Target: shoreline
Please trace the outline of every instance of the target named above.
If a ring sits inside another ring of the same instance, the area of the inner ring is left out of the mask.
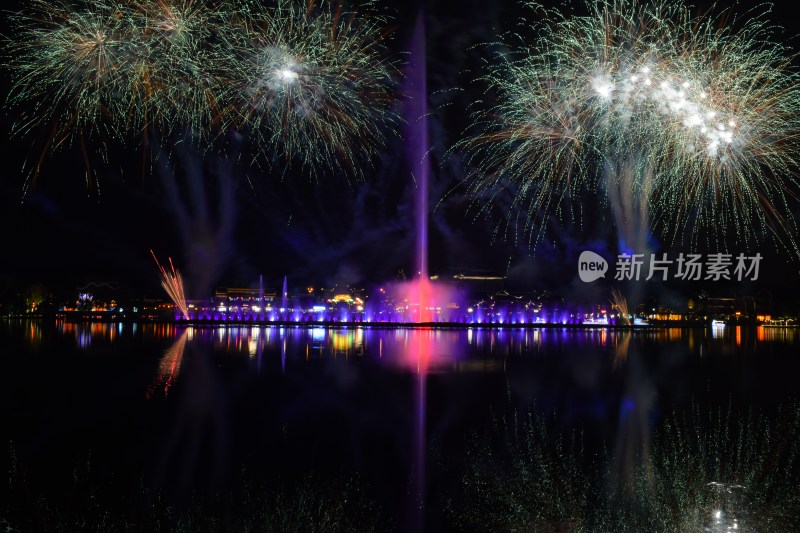
[[[184,320],[153,316],[106,315],[95,313],[89,313],[78,315],[55,314],[51,315],[8,315],[1,318],[9,320],[65,321],[75,323],[116,323],[171,324],[177,326],[197,327],[242,326],[272,327],[315,328],[321,327],[329,329],[363,328],[376,329],[435,329],[439,330],[492,329],[581,329],[588,330],[597,329],[630,331],[655,330],[669,328],[692,329],[704,329],[718,326],[710,321],[699,321],[650,322],[645,324],[632,324],[626,325],[594,323],[565,323],[541,322],[509,323],[487,322],[483,323],[447,322],[392,322],[357,320],[351,321],[247,320],[238,319],[222,320]],[[753,321],[727,321],[719,326],[733,326],[783,328],[799,328],[800,324],[766,324]]]

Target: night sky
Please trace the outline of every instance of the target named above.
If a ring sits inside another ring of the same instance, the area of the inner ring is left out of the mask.
[[[11,136],[11,127],[17,110],[5,106],[0,117],[5,140],[0,189],[0,222],[4,231],[0,278],[4,287],[42,283],[53,290],[68,291],[89,281],[115,281],[148,294],[159,295],[158,273],[149,251],[151,247],[162,259],[171,256],[193,286],[254,285],[262,274],[268,286],[277,286],[286,274],[296,285],[341,283],[364,286],[414,273],[413,186],[400,135],[389,138],[389,147],[361,182],[332,173],[312,177],[297,167],[267,171],[245,162],[230,166],[215,152],[202,154],[188,146],[177,148],[179,164],[171,176],[165,176],[147,159],[143,168],[141,144],[133,140],[125,146],[109,146],[107,162],[96,156],[91,161],[100,188],[86,185],[84,161],[77,146],[67,146],[49,156],[35,185],[23,199],[24,163],[38,158],[41,138]],[[479,89],[471,82],[486,51],[473,45],[490,41],[499,33],[514,30],[522,11],[517,2],[434,1],[426,4],[432,173],[430,203],[438,206],[431,218],[430,273],[479,272],[508,275],[511,289],[588,290],[577,283],[575,264],[581,249],[607,251],[614,247],[612,216],[591,196],[586,201],[587,224],[570,227],[553,225],[540,246],[533,250],[526,242],[492,242],[492,221],[474,218],[460,184],[467,166],[457,153],[447,153],[467,124],[467,108]],[[734,252],[760,252],[764,257],[759,287],[794,298],[800,288],[800,262],[777,253],[773,244],[764,241],[757,250],[731,246]],[[385,3],[397,24],[390,44],[392,53],[401,53],[407,46],[417,9],[412,3]],[[783,24],[787,38],[800,30],[788,7],[777,6],[770,20]],[[219,201],[218,178],[225,171],[235,182],[235,200],[229,204]],[[214,256],[201,273],[193,268],[191,258],[201,254]],[[205,195],[205,213],[187,198],[199,188]],[[2,93],[8,94],[8,72],[3,72]],[[501,213],[508,198],[501,198],[495,211]],[[672,252],[671,248],[656,241],[656,249]],[[606,300],[605,289],[596,296]],[[692,287],[673,287],[691,292]]]

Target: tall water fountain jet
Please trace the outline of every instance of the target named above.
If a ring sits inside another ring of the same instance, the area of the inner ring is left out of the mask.
[[[419,305],[419,312],[413,319],[418,322],[431,322],[430,309],[430,294],[428,266],[428,182],[430,171],[430,164],[427,154],[429,147],[427,96],[426,45],[425,25],[422,8],[417,17],[409,48],[410,62],[406,88],[408,99],[405,106],[406,124],[406,153],[416,187],[415,210],[416,214],[415,227],[416,244],[415,267],[415,277],[409,287],[408,299],[411,304]]]
[[[428,271],[428,181],[430,173],[427,96],[426,45],[424,10],[420,7],[409,47],[410,61],[406,90],[408,99],[405,106],[407,147],[406,154],[416,186],[415,219],[416,252],[415,277],[403,288],[410,310],[410,321],[421,323],[433,322],[436,317],[432,311],[435,307]],[[426,400],[428,363],[430,355],[430,345],[422,340],[426,333],[420,332],[420,342],[415,352],[417,378],[415,402],[415,421],[413,433],[413,471],[414,487],[409,499],[408,530],[422,531],[424,522],[426,491]],[[419,311],[414,313],[415,305]]]
[[[431,284],[428,267],[429,182],[431,168],[429,154],[430,148],[428,126],[428,99],[426,64],[426,41],[423,9],[419,10],[409,48],[409,67],[407,73],[405,92],[407,97],[404,108],[404,114],[406,121],[406,155],[416,189],[415,200],[415,255],[414,276],[410,282],[400,286],[401,297],[408,303],[407,321],[423,323],[457,320],[456,312],[450,308],[449,304],[455,301],[453,291],[444,286]]]
[[[288,289],[287,278],[285,275],[283,282],[281,298],[281,306],[280,310],[282,314],[287,311],[288,305]]]

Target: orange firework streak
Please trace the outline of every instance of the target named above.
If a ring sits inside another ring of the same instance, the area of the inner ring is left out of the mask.
[[[168,258],[171,269],[171,273],[167,271],[159,262],[152,249],[151,253],[161,273],[162,281],[162,286],[165,290],[170,298],[181,313],[184,319],[188,319],[188,307],[186,301],[182,277],[179,272],[175,268],[170,257]]]

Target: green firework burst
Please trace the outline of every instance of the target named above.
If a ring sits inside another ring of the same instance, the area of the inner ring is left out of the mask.
[[[367,18],[347,12],[328,2],[298,4],[282,0],[274,7],[264,8],[253,2],[246,10],[245,31],[231,34],[228,44],[233,61],[230,76],[243,105],[238,108],[235,120],[255,133],[259,146],[276,147],[286,160],[298,160],[307,167],[334,167],[359,172],[364,156],[375,156],[383,146],[383,137],[373,135],[375,123],[395,124],[396,120],[391,111],[395,66],[384,58],[384,19],[374,9]]]
[[[799,251],[791,205],[796,195],[800,122],[800,78],[792,63],[796,55],[774,40],[774,30],[759,12],[740,19],[725,11],[715,16],[695,17],[690,7],[680,2],[625,0],[587,0],[587,16],[570,16],[532,4],[535,19],[533,40],[514,35],[486,65],[485,82],[498,101],[474,113],[475,131],[459,144],[470,153],[472,163],[478,170],[468,183],[479,211],[490,209],[484,201],[511,184],[516,193],[513,209],[505,221],[507,232],[514,233],[517,214],[526,214],[525,230],[533,242],[542,235],[543,225],[537,224],[587,191],[612,190],[630,204],[641,205],[652,228],[675,242],[688,234],[693,241],[704,233],[713,237],[735,234],[738,243],[751,244],[758,235],[772,233],[781,246],[797,256]]]
[[[256,2],[177,0],[145,0],[78,2],[35,0],[23,10],[12,14],[12,37],[6,40],[6,65],[13,79],[9,103],[25,110],[15,129],[21,136],[43,127],[50,136],[44,152],[79,137],[83,147],[85,134],[102,134],[103,140],[94,144],[102,148],[110,132],[119,141],[153,131],[165,134],[188,129],[196,139],[209,141],[232,128],[247,132],[256,143],[259,154],[296,162],[313,171],[323,168],[352,171],[360,176],[362,164],[377,154],[397,120],[393,110],[396,64],[385,57],[386,20],[370,2],[357,13],[326,1],[292,2],[281,0],[271,8]]]

